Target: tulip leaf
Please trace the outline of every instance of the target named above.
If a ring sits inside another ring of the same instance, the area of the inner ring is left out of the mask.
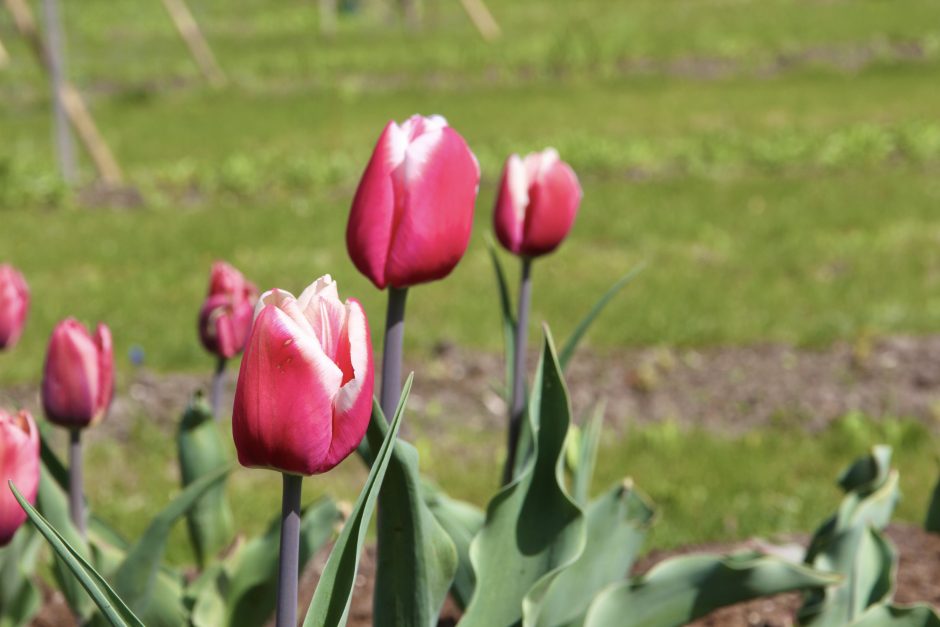
[[[451,498],[435,487],[426,483],[424,487],[425,499],[428,507],[438,522],[449,535],[457,550],[458,564],[451,590],[455,601],[462,610],[466,607],[472,596],[476,581],[470,558],[470,546],[473,539],[482,527],[485,520],[485,514],[477,507],[468,503]]]
[[[410,444],[396,439],[385,477],[379,494],[377,528],[378,540],[373,621],[375,627],[433,627],[437,625],[439,614],[458,567],[457,550],[449,535],[433,515],[425,501],[418,465],[418,453]],[[371,420],[367,434],[372,450],[377,449],[388,434],[383,420]]]
[[[81,554],[73,548],[45,518],[34,508],[28,502],[10,481],[9,486],[17,500],[37,529],[91,597],[108,623],[114,627],[144,627],[142,623],[101,576],[95,570]]]
[[[192,627],[219,627],[226,624],[226,612],[225,597],[223,591],[227,585],[227,579],[225,569],[225,563],[221,561],[213,561],[185,591],[186,603],[189,610],[189,622]]]
[[[231,577],[227,587],[225,620],[213,623],[213,627],[224,624],[233,627],[260,627],[268,621],[275,609],[280,535],[280,516],[276,516],[269,525],[265,533],[252,539],[231,558]],[[323,498],[304,509],[301,517],[299,567],[301,571],[306,564],[332,536],[334,527],[342,517],[332,499]]]
[[[925,530],[931,533],[940,533],[940,480],[938,480],[933,489],[931,499],[929,504],[925,521]]]
[[[186,488],[153,519],[141,538],[130,549],[114,576],[116,590],[135,612],[145,613],[152,597],[161,562],[171,530],[176,521],[188,511],[208,490],[222,482],[230,471],[231,467],[225,466],[217,469],[197,480]]]
[[[36,565],[36,557],[42,538],[31,525],[23,525],[15,534],[12,540],[6,547],[0,548],[0,627],[19,627],[29,624],[40,608],[41,600],[40,592],[32,580]]]
[[[588,312],[579,322],[563,346],[559,355],[559,360],[562,370],[567,370],[568,365],[578,345],[596,319],[616,295],[644,269],[645,264],[640,264],[626,273],[620,278],[599,298]]]
[[[516,322],[506,276],[503,268],[494,242],[491,237],[487,237],[487,245],[497,282],[504,339],[505,371],[505,381],[504,398],[508,404],[511,397],[513,384],[512,375],[514,364],[514,360],[516,329]]]
[[[926,604],[920,604],[908,607],[904,607],[882,604],[871,606],[856,622],[852,623],[852,627],[940,627],[940,618],[934,608]]]
[[[414,376],[412,372],[405,382],[397,409],[381,447],[377,451],[367,480],[331,552],[303,623],[304,627],[342,627],[346,624],[361,553],[367,532],[392,455]],[[371,423],[386,422],[378,404],[374,402]]]
[[[184,488],[200,478],[230,463],[228,452],[222,440],[217,423],[208,404],[201,393],[197,392],[183,416],[178,430],[177,439],[181,477]],[[232,512],[226,496],[224,482],[220,482],[207,490],[185,515],[190,539],[200,567],[204,567],[212,557],[232,541],[234,533]]]
[[[522,617],[523,600],[530,594],[534,599],[540,598],[558,572],[572,563],[583,550],[585,539],[584,515],[566,492],[564,486],[565,443],[570,421],[570,407],[563,377],[551,337],[546,328],[543,350],[533,385],[528,414],[533,440],[532,454],[517,478],[502,489],[489,503],[484,526],[471,544],[470,555],[476,577],[476,587],[461,623],[463,627],[502,627],[516,624]]]
[[[578,450],[577,464],[573,470],[572,495],[576,502],[583,506],[587,504],[590,494],[591,483],[593,478],[602,430],[606,404],[602,400],[596,406],[582,433]]]
[[[598,595],[590,605],[584,623],[584,627],[679,627],[722,607],[780,593],[829,585],[837,581],[837,577],[775,557],[753,552],[725,556],[704,554],[681,556],[664,561],[639,578],[610,586]]]
[[[584,550],[575,562],[555,578],[541,602],[526,604],[524,624],[542,627],[553,627],[580,623],[594,597],[608,585],[622,581],[628,574],[641,547],[654,516],[654,511],[649,501],[634,488],[630,480],[625,480],[591,503],[585,512],[587,539]]]

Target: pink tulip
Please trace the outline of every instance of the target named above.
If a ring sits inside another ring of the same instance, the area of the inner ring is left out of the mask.
[[[354,199],[347,228],[347,248],[355,266],[381,290],[390,285],[399,289],[442,278],[451,272],[463,255],[469,242],[480,175],[478,162],[462,137],[440,116],[413,116],[401,125],[390,121],[382,134],[361,180]]]
[[[17,501],[8,486],[8,481],[12,481],[15,486],[31,504],[35,503],[39,484],[40,462],[40,440],[38,431],[33,419],[27,411],[23,410],[11,415],[0,407],[0,479],[3,483],[0,493],[0,547],[7,545],[26,518],[26,514]]]
[[[258,296],[257,288],[245,279],[239,271],[225,262],[215,262],[212,268],[209,290],[199,314],[199,328],[200,338],[204,347],[221,358],[230,359],[242,351],[247,341],[251,328],[254,306]]]
[[[497,236],[502,245],[512,253],[527,257],[536,257],[553,251],[564,239],[571,229],[582,197],[582,191],[576,176],[568,164],[560,160],[556,150],[550,148],[538,153],[531,153],[523,159],[514,154],[509,157],[505,166],[494,213],[494,225]]]
[[[7,264],[0,264],[0,350],[13,346],[19,338],[24,327],[30,300],[28,287],[21,273],[12,266]]]
[[[113,393],[113,356],[111,335],[107,325],[98,324],[95,336],[91,336],[84,326],[72,317],[61,322],[55,327],[48,346],[41,392],[44,410],[49,420],[64,427],[81,428],[96,424],[103,418],[111,402]]]
[[[371,413],[374,380],[371,339],[367,319],[359,302],[354,299],[340,302],[335,282],[327,275],[312,283],[297,300],[289,293],[276,289],[262,294],[239,374],[233,411],[233,435],[240,463],[245,466],[275,469],[289,474],[310,475],[325,472],[337,465],[357,447],[364,436]]]

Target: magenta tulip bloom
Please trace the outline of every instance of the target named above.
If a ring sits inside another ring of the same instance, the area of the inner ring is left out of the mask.
[[[61,322],[55,327],[48,346],[41,392],[44,410],[49,421],[64,427],[81,428],[96,424],[103,418],[111,402],[113,394],[113,355],[111,333],[106,325],[100,323],[93,338],[84,326],[72,317]]]
[[[564,239],[571,229],[582,197],[582,190],[575,174],[568,164],[560,160],[556,150],[550,148],[538,153],[531,153],[523,159],[514,154],[509,157],[505,166],[494,213],[494,226],[498,239],[505,248],[515,254],[527,257],[536,257],[553,251]]]
[[[247,281],[239,271],[225,262],[213,263],[208,294],[200,311],[198,324],[201,342],[207,350],[221,358],[229,359],[235,356],[244,349],[251,329],[254,307],[258,297],[257,289],[252,283]]]
[[[440,116],[413,116],[401,125],[390,121],[382,134],[361,180],[354,199],[347,228],[347,248],[356,267],[380,289],[390,286],[400,288],[443,278],[451,272],[465,252],[469,242],[480,175],[478,162],[462,137]]]
[[[15,414],[9,414],[0,407],[0,477],[3,483],[0,493],[0,547],[7,545],[26,518],[26,514],[7,485],[10,480],[31,504],[35,503],[39,484],[40,462],[40,440],[38,431],[33,419],[27,411],[23,410]]]
[[[291,474],[308,475],[322,473],[336,466],[358,446],[364,436],[371,413],[374,380],[371,339],[367,319],[359,302],[353,299],[340,301],[335,283],[327,274],[312,284],[296,299],[286,291],[272,290],[261,296],[238,378],[233,413],[233,435],[240,463],[247,467],[268,468]]]
[[[24,327],[29,306],[29,292],[28,287],[21,273],[8,264],[0,264],[0,350],[13,346],[19,338]]]

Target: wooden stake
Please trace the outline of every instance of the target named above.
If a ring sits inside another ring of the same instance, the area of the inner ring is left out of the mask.
[[[188,47],[193,58],[203,75],[212,87],[223,87],[227,82],[227,77],[219,66],[209,46],[198,25],[184,0],[162,0],[163,4],[180,35]]]
[[[121,171],[109,148],[97,128],[78,90],[68,80],[63,80],[58,94],[69,121],[79,137],[92,160],[103,182],[110,185],[120,185],[123,179]],[[5,4],[12,15],[17,29],[28,43],[42,66],[47,72],[51,71],[48,51],[36,25],[32,12],[24,0],[5,0]]]
[[[461,4],[475,26],[485,41],[492,41],[501,35],[501,29],[493,16],[485,4],[483,0],[461,0]]]
[[[8,66],[10,61],[9,55],[6,49],[3,44],[2,40],[0,40],[0,70]]]
[[[77,164],[74,143],[67,116],[62,100],[62,88],[66,75],[64,44],[64,36],[61,23],[58,0],[43,0],[47,52],[51,89],[53,96],[53,111],[55,144],[60,171],[66,184],[74,184],[77,178]]]
[[[326,36],[331,36],[335,35],[337,27],[337,0],[319,0],[319,18],[320,34]]]

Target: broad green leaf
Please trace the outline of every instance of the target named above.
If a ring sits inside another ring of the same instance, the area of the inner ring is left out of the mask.
[[[579,505],[586,505],[590,496],[591,483],[593,478],[602,430],[606,404],[602,400],[596,406],[581,435],[579,448],[578,461],[573,471],[572,496]]]
[[[564,489],[564,460],[565,442],[570,420],[570,410],[567,392],[550,334],[545,330],[545,341],[530,400],[529,422],[534,435],[532,456],[516,480],[502,489],[489,504],[484,526],[471,545],[470,554],[477,582],[475,590],[461,623],[463,627],[502,627],[515,624],[522,618],[522,603],[527,594],[538,596],[558,572],[577,558],[584,546],[584,516]]]
[[[451,591],[455,601],[461,609],[465,608],[472,596],[476,580],[470,560],[470,546],[473,539],[482,527],[485,520],[485,514],[478,508],[468,503],[451,498],[438,489],[426,483],[424,491],[426,502],[431,512],[448,534],[456,547],[458,558],[458,565]]]
[[[848,466],[840,475],[837,482],[845,493],[856,492],[869,493],[881,486],[888,478],[892,453],[891,447],[886,445],[875,445],[869,454],[858,459]]]
[[[418,453],[410,444],[396,439],[379,496],[377,526],[377,554],[373,622],[376,627],[433,627],[437,625],[440,612],[458,566],[457,550],[449,535],[432,514],[425,502],[418,466]],[[377,450],[389,431],[384,421],[372,420],[367,435],[372,450]]]
[[[184,488],[203,476],[230,464],[228,451],[222,439],[211,409],[201,393],[197,392],[183,416],[179,426],[177,441],[182,482]],[[186,514],[186,519],[189,536],[200,566],[204,567],[212,557],[232,541],[234,534],[232,512],[226,496],[225,483],[221,482],[207,490]]]
[[[177,520],[182,516],[211,488],[223,481],[230,471],[230,467],[226,466],[205,475],[187,487],[153,519],[143,535],[129,551],[123,562],[114,575],[115,588],[128,605],[139,614],[145,613],[151,600],[156,581],[171,529]],[[180,615],[185,616],[181,598],[179,608]],[[148,623],[153,625],[154,620],[148,616]]]
[[[655,513],[647,499],[635,490],[630,480],[625,480],[592,503],[585,512],[587,539],[584,550],[575,562],[557,576],[539,603],[526,603],[524,624],[541,627],[555,627],[581,622],[592,600],[606,585],[625,580],[641,547]]]
[[[278,514],[271,522],[263,535],[255,537],[230,558],[227,570],[231,573],[225,602],[227,607],[224,622],[216,622],[213,627],[224,624],[233,627],[260,627],[269,620],[275,609],[280,535],[280,517]],[[301,519],[299,567],[302,571],[307,563],[333,535],[334,526],[341,520],[341,514],[332,500],[325,497],[305,509]]]
[[[597,596],[590,606],[584,623],[585,627],[680,627],[719,608],[753,599],[791,591],[830,585],[838,579],[802,565],[757,553],[742,553],[728,556],[712,555],[692,555],[673,558],[660,563],[643,576],[633,580],[612,585]]]
[[[114,591],[78,551],[73,548],[25,499],[10,481],[9,485],[15,497],[30,519],[52,548],[78,580],[91,597],[108,623],[114,627],[143,627],[143,624]]]
[[[931,533],[940,533],[940,479],[933,488],[931,499],[929,504],[925,521],[925,530]]]
[[[226,610],[224,590],[227,586],[227,581],[224,562],[215,561],[186,589],[186,600],[189,611],[189,620],[191,627],[219,627],[225,624],[227,610]],[[242,623],[246,625],[251,623]]]
[[[597,318],[616,295],[642,271],[645,266],[641,264],[625,274],[612,285],[595,303],[585,316],[579,322],[559,353],[559,360],[562,370],[566,370],[569,363],[578,345]]]
[[[334,546],[320,579],[304,621],[304,627],[342,627],[346,624],[361,552],[382,484],[391,459],[405,406],[409,395],[414,376],[412,372],[405,382],[399,403],[385,439],[375,455],[370,473],[353,509]],[[386,421],[377,403],[373,404],[372,423]]]
[[[8,545],[0,549],[0,627],[19,627],[29,624],[40,608],[41,598],[40,592],[33,582],[37,554],[42,538],[32,525],[22,525]]]
[[[891,605],[879,604],[873,606],[856,621],[852,623],[852,627],[940,627],[940,617],[932,606],[923,604],[907,607],[903,607]]]

